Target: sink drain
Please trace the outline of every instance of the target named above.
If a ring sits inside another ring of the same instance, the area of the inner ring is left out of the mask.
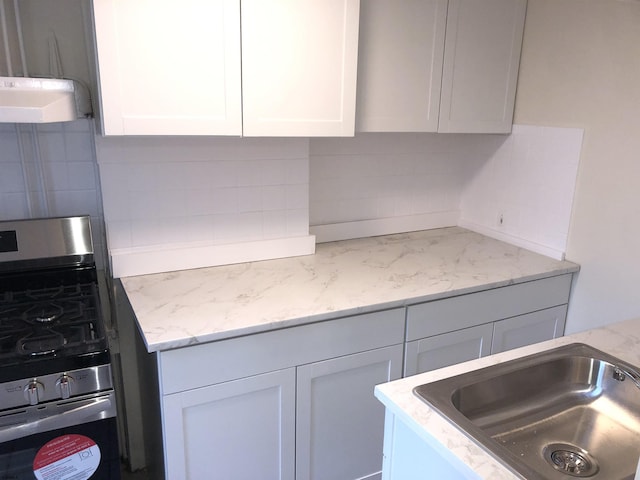
[[[578,447],[567,444],[551,444],[546,447],[544,451],[545,460],[555,469],[571,476],[580,477],[589,477],[594,475],[598,472],[599,468],[594,458],[586,451]]]

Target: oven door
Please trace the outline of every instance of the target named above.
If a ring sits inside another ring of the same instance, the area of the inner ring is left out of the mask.
[[[4,412],[0,416],[0,480],[118,480],[120,476],[120,467],[116,420],[115,392],[111,391]]]

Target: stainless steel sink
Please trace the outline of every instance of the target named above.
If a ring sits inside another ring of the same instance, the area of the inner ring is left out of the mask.
[[[416,387],[414,392],[517,474],[528,480],[567,480],[581,478],[604,480],[633,480],[640,453],[640,384],[636,368],[612,356],[584,344],[573,344]]]

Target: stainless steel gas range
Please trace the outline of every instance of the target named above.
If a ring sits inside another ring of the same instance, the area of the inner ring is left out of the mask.
[[[120,478],[115,399],[113,388],[109,349],[102,316],[89,217],[68,217],[0,222],[0,480],[116,480]]]

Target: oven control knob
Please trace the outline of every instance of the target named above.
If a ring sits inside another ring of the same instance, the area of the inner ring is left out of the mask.
[[[31,405],[37,405],[41,396],[44,392],[44,388],[43,384],[37,381],[37,379],[32,379],[27,385],[24,390],[25,398],[29,403]]]
[[[64,374],[57,380],[56,384],[58,388],[60,395],[62,399],[68,399],[71,395],[71,385],[73,378],[66,374]]]

